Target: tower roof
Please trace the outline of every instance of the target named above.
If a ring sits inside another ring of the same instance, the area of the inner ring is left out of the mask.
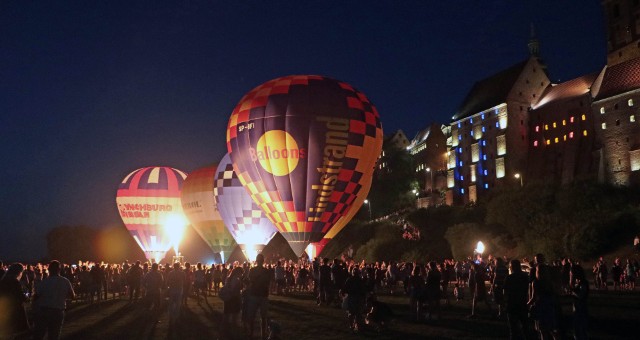
[[[529,60],[527,59],[482,80],[476,82],[462,103],[457,112],[452,119],[454,121],[462,119],[484,110],[491,108],[505,102],[508,96]]]
[[[636,58],[631,60],[612,66],[606,68],[602,83],[598,92],[595,97],[595,100],[598,100],[624,93],[640,88],[640,58]]]
[[[539,101],[532,107],[535,109],[539,108],[547,104],[558,101],[577,97],[590,92],[591,87],[598,76],[599,72],[595,72],[555,85],[551,85],[546,88]]]

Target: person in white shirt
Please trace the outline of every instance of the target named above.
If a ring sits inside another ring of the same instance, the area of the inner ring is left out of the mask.
[[[35,324],[34,339],[43,339],[48,333],[48,339],[55,340],[59,338],[64,319],[64,312],[66,308],[66,299],[71,299],[75,297],[75,293],[70,282],[67,278],[60,276],[60,263],[55,260],[48,265],[49,276],[45,279],[37,286],[34,297],[35,317]]]

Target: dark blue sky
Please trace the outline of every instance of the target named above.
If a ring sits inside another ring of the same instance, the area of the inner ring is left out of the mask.
[[[598,0],[578,1],[298,1],[54,1],[44,2],[9,0],[0,2],[0,152],[1,165],[0,259],[34,258],[45,254],[45,233],[52,227],[64,224],[103,227],[121,223],[114,203],[118,182],[131,171],[142,166],[165,165],[188,171],[219,160],[225,152],[225,132],[228,115],[245,92],[272,78],[293,74],[320,74],[346,81],[365,93],[379,110],[386,133],[402,128],[410,138],[421,128],[432,122],[447,123],[474,82],[526,58],[530,23],[534,22],[541,45],[541,53],[553,81],[566,80],[601,69],[605,62],[605,38],[601,7]]]

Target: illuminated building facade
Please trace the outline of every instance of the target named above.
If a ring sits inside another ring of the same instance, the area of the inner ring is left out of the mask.
[[[526,170],[521,175],[528,180],[535,180],[563,184],[571,182],[578,178],[584,178],[593,177],[597,171],[599,158],[593,153],[595,136],[591,111],[592,97],[592,87],[599,73],[593,73],[562,83],[549,85],[538,102],[531,107],[529,133],[530,138],[529,153]]]
[[[475,84],[452,119],[451,128],[452,143],[450,148],[447,169],[447,204],[464,204],[475,201],[486,192],[497,186],[507,185],[514,182],[514,175],[522,173],[526,169],[529,140],[529,110],[539,99],[550,83],[544,65],[535,54],[538,48],[532,49],[530,44],[531,57]]]
[[[416,172],[424,184],[423,188],[425,195],[421,201],[421,207],[425,207],[444,203],[444,194],[446,191],[446,170],[448,157],[447,136],[450,130],[450,126],[432,124],[417,134],[406,148],[413,157]]]

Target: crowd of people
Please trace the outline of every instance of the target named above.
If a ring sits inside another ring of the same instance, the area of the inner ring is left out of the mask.
[[[567,258],[548,263],[542,254],[537,254],[532,261],[478,256],[461,260],[430,261],[424,264],[412,262],[356,262],[344,257],[340,259],[317,258],[311,261],[305,258],[295,261],[280,259],[267,264],[260,254],[254,263],[213,264],[208,266],[204,264],[177,263],[161,265],[141,262],[116,264],[85,262],[74,264],[60,264],[57,260],[47,264],[25,265],[17,263],[5,267],[0,261],[0,312],[0,338],[14,335],[42,339],[47,333],[50,340],[59,337],[64,318],[64,310],[69,302],[90,304],[111,298],[126,299],[133,303],[141,300],[151,312],[159,313],[168,310],[170,324],[175,325],[189,297],[206,303],[208,297],[217,296],[223,301],[223,323],[243,328],[249,338],[258,332],[262,339],[277,339],[281,328],[268,317],[269,295],[313,294],[318,306],[331,306],[345,310],[350,328],[356,333],[366,326],[381,332],[395,318],[393,309],[378,299],[380,295],[407,295],[411,320],[418,322],[436,322],[442,319],[442,307],[464,299],[468,292],[472,304],[468,318],[486,317],[507,319],[510,337],[515,339],[530,337],[532,324],[542,339],[557,338],[561,327],[560,296],[570,296],[573,304],[573,333],[576,339],[587,339],[587,303],[590,286],[583,266]],[[615,259],[610,267],[602,257],[593,267],[593,289],[635,290],[635,280],[640,270],[637,261]],[[254,329],[259,315],[259,332]]]

